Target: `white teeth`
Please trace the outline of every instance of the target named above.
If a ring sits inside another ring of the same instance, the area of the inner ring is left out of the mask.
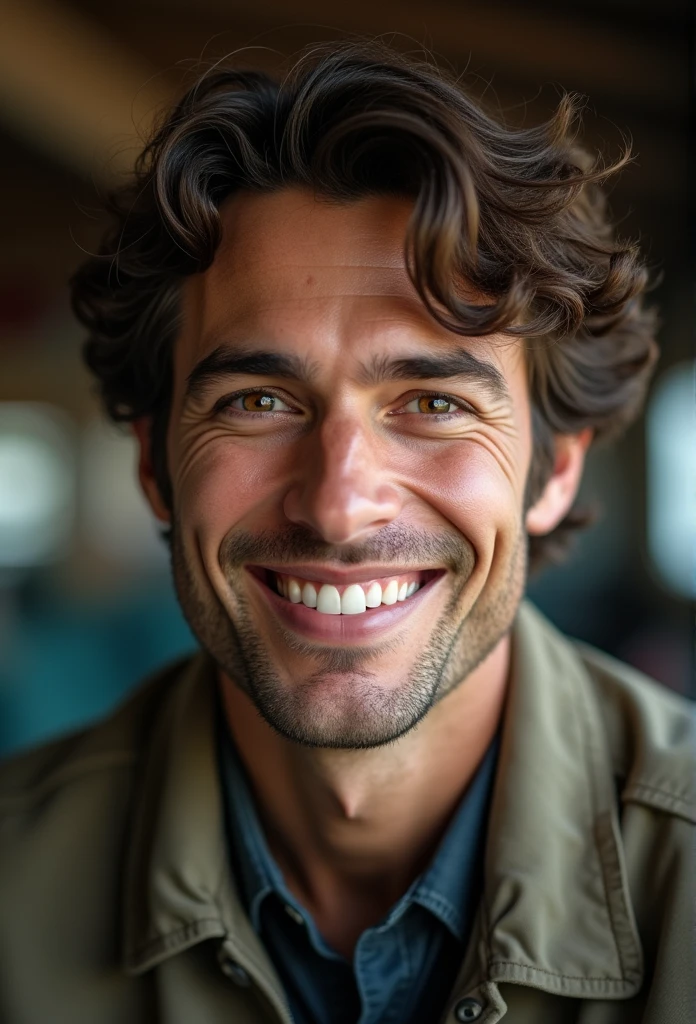
[[[317,585],[310,582],[300,583],[296,579],[278,574],[275,579],[278,593],[295,604],[303,603],[307,607],[312,608],[323,614],[360,614],[368,609],[403,601],[420,589],[420,584],[416,581],[399,583],[393,578],[383,590],[379,582],[373,581],[366,592],[360,584],[354,584],[347,586],[341,595],[336,587],[330,584],[322,584],[317,592]]]
[[[356,583],[347,587],[341,596],[340,603],[341,614],[357,614],[366,611],[366,599],[365,594],[361,586]]]
[[[323,584],[320,589],[317,598],[317,604],[316,608],[318,612],[326,614],[341,614],[341,598],[338,591],[335,586],[327,584]]]

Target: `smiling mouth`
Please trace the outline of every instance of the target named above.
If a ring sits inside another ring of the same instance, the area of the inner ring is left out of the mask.
[[[289,604],[302,605],[320,615],[338,616],[359,615],[382,606],[392,606],[407,601],[430,581],[443,575],[445,570],[430,569],[406,571],[402,573],[349,584],[335,584],[315,579],[310,580],[296,574],[280,572],[264,567],[249,566],[249,571],[271,590]]]

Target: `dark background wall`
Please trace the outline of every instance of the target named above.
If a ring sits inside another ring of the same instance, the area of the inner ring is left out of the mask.
[[[614,156],[630,135],[636,159],[611,188],[611,206],[624,234],[638,236],[658,278],[654,299],[661,309],[661,358],[646,420],[633,427],[619,444],[591,455],[583,491],[604,506],[602,522],[582,540],[572,561],[529,584],[532,597],[561,627],[635,664],[676,690],[693,693],[693,582],[696,575],[696,498],[696,438],[679,394],[694,395],[687,383],[694,359],[693,252],[693,195],[689,192],[693,25],[687,0],[512,3],[442,0],[370,3],[364,0],[329,8],[319,0],[258,0],[252,6],[229,0],[125,0],[109,5],[93,0],[5,0],[0,9],[0,707],[0,752],[16,748],[100,715],[154,665],[193,646],[173,598],[165,553],[135,486],[133,447],[128,437],[104,426],[79,357],[80,332],[67,307],[67,278],[101,233],[96,197],[130,167],[139,142],[162,107],[190,81],[196,70],[234,52],[239,62],[274,70],[305,44],[352,34],[383,35],[404,50],[431,52],[461,73],[472,92],[509,122],[531,124],[549,115],[564,88],[587,96],[583,142]],[[662,549],[664,536],[672,537],[683,557]],[[675,513],[681,493],[688,506]]]

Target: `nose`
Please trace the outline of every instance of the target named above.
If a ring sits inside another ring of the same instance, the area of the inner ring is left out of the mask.
[[[354,541],[386,525],[397,517],[401,509],[401,500],[398,488],[386,478],[387,470],[380,457],[382,447],[368,428],[351,418],[332,419],[328,417],[312,437],[302,455],[299,477],[285,495],[284,514],[293,522],[309,527],[329,543],[338,544]]]

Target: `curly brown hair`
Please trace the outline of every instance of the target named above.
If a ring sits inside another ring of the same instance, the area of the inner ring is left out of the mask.
[[[117,422],[152,416],[153,457],[161,494],[171,508],[172,497],[166,462],[166,437],[181,280],[210,266],[221,237],[219,204],[239,188],[267,192],[293,185],[307,186],[324,197],[346,202],[374,194],[407,197],[415,202],[405,241],[407,267],[414,285],[433,318],[459,336],[501,332],[522,337],[526,346],[535,448],[525,496],[527,507],[538,497],[553,465],[553,435],[577,433],[590,426],[596,438],[618,435],[639,413],[657,354],[654,313],[642,304],[649,277],[635,245],[616,239],[599,184],[629,161],[628,151],[609,167],[594,161],[576,143],[579,100],[564,95],[550,121],[531,128],[511,128],[488,116],[451,75],[428,63],[415,62],[377,43],[350,43],[311,48],[302,55],[282,82],[258,72],[218,66],[200,78],[162,122],[138,160],[133,179],[106,199],[112,222],[97,256],[89,258],[72,279],[73,309],[89,333],[83,356],[96,378],[108,414]],[[575,506],[552,533],[529,539],[530,568],[561,557],[573,533],[589,519]],[[485,305],[467,302],[461,283],[470,281],[487,300]]]

